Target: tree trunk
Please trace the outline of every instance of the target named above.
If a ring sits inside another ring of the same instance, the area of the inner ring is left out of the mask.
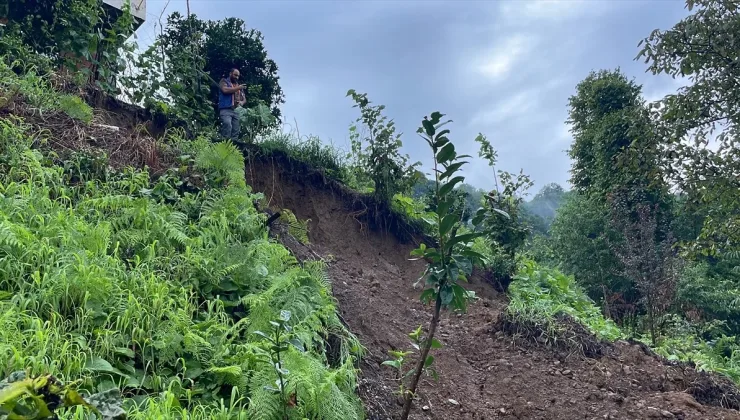
[[[407,420],[410,412],[413,401],[413,398],[421,376],[423,372],[425,362],[431,347],[434,335],[439,322],[441,306],[441,294],[438,294],[436,301],[434,314],[429,327],[429,332],[422,350],[421,357],[417,365],[410,387],[406,392],[404,405],[401,420]]]
[[[648,306],[648,319],[651,338],[652,346],[655,347],[656,345],[656,335],[655,326],[654,313],[652,301],[652,297],[649,293],[647,298]]]

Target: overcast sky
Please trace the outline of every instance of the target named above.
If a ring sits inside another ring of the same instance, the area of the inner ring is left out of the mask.
[[[645,97],[651,101],[675,90],[678,84],[670,78],[647,75],[645,63],[633,60],[638,52],[638,42],[656,28],[667,29],[687,14],[683,0],[507,0],[503,1],[365,0],[358,1],[282,0],[190,0],[190,11],[202,19],[220,19],[231,16],[243,18],[248,26],[262,31],[269,56],[277,62],[286,101],[282,108],[287,124],[296,121],[301,134],[313,134],[340,147],[348,148],[348,126],[359,114],[345,94],[349,88],[368,93],[369,100],[387,106],[386,112],[404,134],[404,152],[427,164],[431,154],[415,132],[424,116],[439,110],[453,120],[451,138],[460,151],[477,157],[476,133],[483,132],[498,151],[500,169],[517,172],[521,168],[535,180],[532,196],[545,183],[556,182],[568,188],[570,162],[566,152],[571,140],[566,123],[568,97],[574,93],[575,85],[593,70],[619,68],[642,84]],[[155,24],[167,0],[147,0],[147,24],[138,31],[140,44],[152,41]],[[492,188],[491,168],[477,158],[466,170],[467,182],[482,188]],[[165,14],[185,10],[185,0],[171,0]]]

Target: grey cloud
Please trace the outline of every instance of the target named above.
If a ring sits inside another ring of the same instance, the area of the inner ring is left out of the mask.
[[[575,85],[592,70],[620,67],[643,84],[646,96],[654,100],[678,87],[673,80],[646,75],[644,64],[633,60],[638,51],[636,43],[655,28],[668,28],[686,14],[681,1],[600,1],[596,0],[524,1],[319,1],[313,0],[233,1],[191,0],[191,10],[202,18],[217,19],[237,15],[264,34],[268,53],[278,64],[287,102],[283,109],[287,122],[297,121],[302,133],[311,133],[340,146],[348,144],[347,127],[358,115],[345,93],[350,87],[367,93],[372,101],[385,104],[388,115],[393,118],[404,135],[404,150],[415,159],[429,164],[429,153],[414,133],[424,115],[439,110],[452,119],[452,138],[462,152],[477,156],[477,146],[473,140],[479,131],[485,133],[498,149],[501,169],[518,172],[521,167],[537,182],[534,190],[551,181],[566,186],[570,162],[565,152],[571,140],[566,123],[568,97],[574,92]],[[468,181],[479,187],[492,188],[491,169],[478,160],[467,168]],[[158,15],[164,1],[149,1],[148,15]],[[184,10],[184,0],[173,0],[169,9]]]

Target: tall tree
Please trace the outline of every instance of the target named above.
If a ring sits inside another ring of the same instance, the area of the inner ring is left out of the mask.
[[[740,146],[738,136],[740,117],[740,39],[740,13],[738,1],[733,0],[687,0],[686,5],[695,12],[679,22],[671,29],[664,31],[656,30],[641,42],[642,48],[637,57],[644,59],[650,72],[689,79],[691,84],[664,98],[654,107],[661,135],[671,143],[666,155],[673,179],[690,200],[703,204],[708,210],[703,228],[693,244],[693,249],[706,255],[724,254],[737,255],[740,250]]]
[[[591,74],[576,86],[577,93],[570,98],[569,122],[572,126],[574,142],[568,152],[573,162],[571,181],[577,191],[589,195],[607,196],[616,194],[625,195],[630,203],[646,202],[653,203],[665,202],[666,187],[659,164],[660,143],[641,97],[641,86],[627,79],[620,70],[611,71],[603,70]]]
[[[571,181],[576,194],[558,213],[558,217],[553,226],[553,240],[567,270],[571,271],[587,288],[592,296],[602,295],[605,304],[619,302],[627,307],[636,303],[640,296],[635,286],[639,278],[625,274],[623,263],[616,251],[624,246],[621,228],[613,225],[614,202],[620,202],[622,221],[638,223],[640,219],[639,208],[645,206],[658,209],[655,214],[657,227],[654,240],[659,241],[668,234],[667,222],[671,219],[668,192],[660,164],[660,142],[641,96],[641,86],[627,79],[620,70],[591,72],[577,87],[576,94],[570,98],[569,121],[574,140],[569,152],[573,161]],[[583,263],[595,259],[600,262],[596,265]]]

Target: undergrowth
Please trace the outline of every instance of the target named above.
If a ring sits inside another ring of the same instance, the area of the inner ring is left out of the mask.
[[[512,315],[533,322],[542,324],[551,329],[557,329],[559,324],[551,321],[559,314],[566,314],[585,326],[591,332],[601,339],[613,341],[622,337],[621,331],[613,321],[604,317],[601,311],[576,283],[572,276],[567,276],[557,270],[540,266],[532,260],[523,260],[519,265],[517,273],[508,289],[510,300],[507,311]]]
[[[576,321],[599,339],[610,342],[629,337],[628,333],[622,330],[610,319],[605,317],[598,306],[593,302],[571,276],[564,275],[560,271],[542,266],[531,260],[523,259],[519,265],[518,272],[508,290],[510,301],[507,310],[507,316],[518,323],[538,326],[545,336],[542,340],[552,343],[560,338],[568,323],[564,315]],[[715,372],[731,378],[735,383],[740,384],[740,344],[735,336],[711,333],[709,324],[704,328],[674,316],[662,323],[666,331],[658,344],[651,347],[655,352],[669,361],[692,362],[699,371]],[[633,338],[650,346],[650,339],[646,336],[638,336]]]
[[[63,382],[75,382],[82,395],[121,388],[129,418],[254,419],[280,419],[285,408],[280,395],[270,390],[278,376],[273,366],[259,358],[270,345],[257,331],[268,331],[284,310],[292,314],[289,324],[303,351],[291,348],[282,355],[282,364],[289,373],[285,392],[290,396],[289,419],[351,419],[364,417],[357,395],[355,363],[363,348],[339,320],[324,266],[319,261],[300,265],[287,249],[268,238],[264,217],[252,204],[261,198],[245,184],[243,155],[231,143],[213,143],[204,138],[186,143],[189,169],[204,174],[202,189],[184,192],[177,176],[165,176],[153,181],[147,171],[130,168],[116,173],[103,163],[94,171],[69,171],[36,147],[54,134],[36,129],[15,116],[0,119],[0,357],[1,378],[21,369],[32,375],[53,375]],[[36,97],[39,113],[52,106],[72,107],[71,117],[87,119],[87,109],[73,100],[58,102],[60,96],[47,93],[47,98]],[[6,72],[0,89],[1,97],[14,85],[25,98],[34,98],[36,83],[25,87],[32,74],[12,80]],[[338,360],[328,360],[325,349],[330,335],[342,342]],[[75,408],[61,413],[60,418],[86,418],[84,408]]]

